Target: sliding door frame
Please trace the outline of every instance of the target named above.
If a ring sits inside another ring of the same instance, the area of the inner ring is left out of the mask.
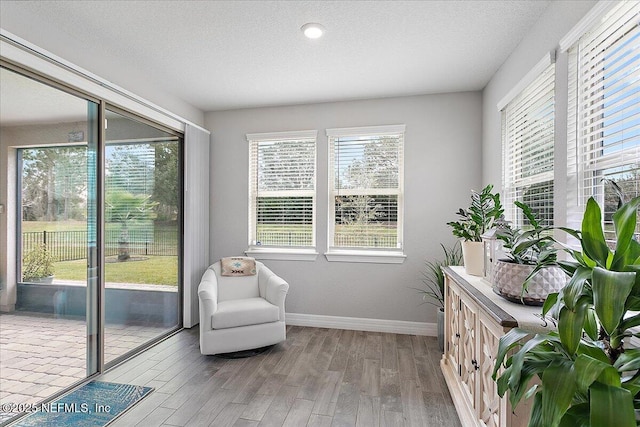
[[[117,365],[134,356],[144,349],[149,347],[182,329],[183,325],[183,313],[184,295],[183,284],[184,212],[184,134],[176,130],[140,116],[129,110],[105,102],[102,109],[101,134],[101,148],[100,152],[102,157],[101,166],[101,206],[104,206],[105,188],[104,177],[106,138],[106,128],[105,124],[107,110],[168,133],[178,138],[179,153],[178,158],[178,176],[180,180],[178,190],[180,194],[178,198],[178,253],[178,323],[176,327],[168,330],[149,341],[144,343],[106,363],[104,358],[105,338],[104,328],[105,322],[105,304],[101,306],[100,360],[101,372]],[[105,301],[104,271],[105,257],[102,256],[100,269],[101,273],[101,301]],[[104,209],[101,214],[100,230],[101,234],[100,238],[102,255],[104,254],[104,242],[105,234]]]
[[[62,394],[76,385],[100,374],[182,329],[184,296],[183,282],[184,238],[184,197],[185,179],[184,172],[185,144],[184,133],[160,123],[142,116],[131,110],[117,106],[86,92],[34,70],[26,68],[5,58],[0,58],[0,66],[23,76],[98,105],[96,165],[96,229],[97,237],[95,251],[96,285],[91,286],[89,274],[87,278],[87,314],[86,318],[87,328],[87,374],[85,379],[73,384],[69,388],[46,399],[50,400]],[[105,283],[104,279],[105,257],[104,247],[105,229],[104,215],[105,177],[105,159],[106,137],[105,121],[107,109],[176,136],[179,142],[178,176],[180,180],[179,186],[178,243],[178,321],[175,327],[129,351],[106,364],[104,355],[105,297]],[[15,264],[16,274],[20,272],[21,241],[19,237],[21,217],[18,217],[15,231],[17,244]],[[16,191],[16,207],[21,205],[20,191]],[[88,248],[88,264],[91,255]]]

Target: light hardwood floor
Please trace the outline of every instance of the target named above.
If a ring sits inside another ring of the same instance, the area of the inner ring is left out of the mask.
[[[99,377],[98,380],[135,384],[155,387],[155,391],[111,425],[119,427],[142,426],[328,426],[461,426],[439,367],[440,354],[435,338],[406,335],[290,326],[287,330],[287,341],[258,356],[232,360],[200,355],[197,328],[183,331]]]

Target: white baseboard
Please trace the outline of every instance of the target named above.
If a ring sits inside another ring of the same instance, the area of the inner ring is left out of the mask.
[[[403,334],[429,336],[437,336],[437,327],[435,323],[417,322],[379,319],[346,317],[292,313],[286,313],[286,324],[297,326],[304,326],[325,328],[354,330],[374,332],[394,333]]]

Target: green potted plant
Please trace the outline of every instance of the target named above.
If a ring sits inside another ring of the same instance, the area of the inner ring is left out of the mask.
[[[445,277],[442,268],[448,266],[454,266],[461,265],[462,261],[462,254],[460,245],[456,242],[453,247],[448,248],[440,244],[444,253],[444,260],[425,261],[425,269],[422,274],[422,280],[424,287],[417,290],[422,294],[423,302],[434,306],[438,308],[437,316],[437,332],[438,344],[442,352],[444,349],[444,297]]]
[[[465,270],[467,274],[482,276],[484,273],[484,249],[482,239],[482,235],[488,230],[492,228],[494,221],[502,215],[503,211],[498,193],[492,194],[493,186],[488,184],[481,192],[471,191],[471,203],[467,210],[460,208],[456,214],[459,218],[458,221],[447,222],[447,225],[452,226],[453,235],[462,239],[462,248]]]
[[[54,273],[54,266],[52,257],[47,248],[46,244],[43,243],[37,246],[26,254],[23,259],[22,270],[23,282],[34,282],[41,283],[46,282],[51,283]]]
[[[543,306],[542,314],[554,316],[557,323],[557,331],[533,335],[521,329],[513,329],[500,340],[493,376],[496,380],[499,395],[503,396],[508,390],[512,406],[516,406],[523,398],[533,396],[533,403],[529,427],[579,426],[602,427],[635,427],[638,422],[637,412],[640,407],[640,349],[625,347],[624,338],[640,335],[630,329],[640,325],[640,298],[640,244],[634,239],[640,196],[619,207],[613,217],[616,237],[615,250],[610,249],[604,236],[601,209],[592,197],[588,200],[580,231],[563,229],[579,240],[582,251],[566,248],[575,260],[559,263],[572,278],[560,292],[550,294]],[[532,385],[529,381],[537,375],[539,384]]]
[[[542,305],[549,293],[557,292],[567,283],[568,275],[557,265],[557,250],[555,246],[555,241],[550,233],[553,227],[549,226],[543,226],[527,204],[518,201],[514,204],[520,209],[530,225],[527,230],[507,226],[496,233],[496,237],[503,241],[503,247],[507,258],[496,260],[491,280],[494,292],[511,301],[529,305]]]

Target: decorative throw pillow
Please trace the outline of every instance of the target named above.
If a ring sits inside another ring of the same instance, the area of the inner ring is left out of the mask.
[[[250,276],[256,274],[256,268],[255,259],[250,257],[226,257],[221,259],[221,276]]]

